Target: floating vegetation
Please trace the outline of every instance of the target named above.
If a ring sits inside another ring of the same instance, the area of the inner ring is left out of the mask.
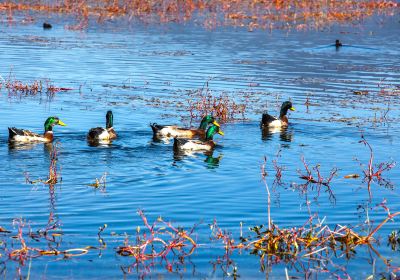
[[[105,230],[106,225],[99,228],[98,236],[98,240],[102,247],[87,246],[83,248],[77,248],[61,249],[62,245],[62,238],[64,234],[62,231],[61,226],[58,220],[54,219],[53,215],[51,214],[46,226],[37,230],[33,230],[29,223],[21,218],[13,220],[13,224],[17,229],[16,233],[4,229],[0,226],[0,244],[5,245],[0,247],[0,261],[5,267],[5,263],[10,260],[18,263],[17,274],[18,278],[23,279],[21,269],[21,267],[26,266],[26,261],[45,256],[53,256],[58,260],[81,256],[86,254],[91,250],[100,250],[105,249],[106,245],[100,234]]]
[[[0,91],[4,87],[10,97],[12,96],[21,97],[32,96],[36,96],[44,93],[50,98],[54,97],[55,94],[62,91],[68,91],[73,90],[72,88],[58,87],[54,86],[51,81],[47,79],[43,81],[41,80],[35,80],[32,82],[25,82],[18,80],[13,76],[11,72],[6,80],[0,76]]]
[[[377,164],[374,165],[373,160],[374,162],[374,155],[373,150],[371,146],[365,138],[364,135],[360,135],[362,139],[358,142],[367,146],[370,152],[370,157],[368,163],[367,168],[363,170],[364,176],[364,181],[366,181],[368,185],[368,190],[370,198],[372,197],[371,188],[371,184],[374,180],[375,181],[380,185],[382,185],[389,188],[393,188],[393,184],[388,180],[387,180],[382,177],[382,173],[388,171],[394,167],[395,167],[396,163],[394,161],[390,162],[384,162]]]
[[[98,189],[102,192],[105,192],[106,190],[106,180],[107,174],[105,171],[104,173],[99,180],[98,178],[95,178],[95,183],[90,184],[87,186],[90,186],[96,189]]]
[[[245,27],[250,31],[257,29],[289,29],[294,28],[298,30],[311,29],[321,29],[334,23],[358,23],[375,13],[384,13],[390,15],[400,6],[396,1],[378,0],[345,1],[339,0],[325,1],[321,0],[305,1],[292,0],[288,1],[270,1],[258,0],[236,1],[223,0],[215,1],[196,0],[180,1],[161,0],[157,1],[124,0],[114,1],[103,0],[97,1],[89,0],[67,1],[23,0],[25,1],[4,1],[0,5],[0,12],[7,14],[7,22],[13,22],[15,11],[69,14],[76,16],[77,23],[65,27],[72,30],[79,30],[87,28],[90,22],[90,18],[97,19],[97,23],[118,17],[124,17],[130,19],[137,19],[146,23],[154,23],[185,22],[192,21],[201,24],[207,28],[215,28],[219,26],[232,26]],[[34,21],[31,17],[23,23]]]
[[[224,123],[238,119],[244,119],[246,110],[247,102],[239,103],[231,96],[226,93],[216,93],[209,89],[207,81],[202,89],[197,90],[193,91],[189,94],[190,98],[188,100],[188,110],[190,114],[191,120],[196,119],[200,119],[207,115],[213,115],[219,122]]]
[[[179,255],[179,258],[182,259],[192,254],[198,245],[196,243],[191,236],[196,226],[189,230],[174,227],[170,222],[166,222],[160,217],[150,225],[143,211],[139,210],[138,212],[147,230],[142,230],[138,225],[136,232],[136,237],[134,241],[130,241],[127,237],[123,246],[119,246],[116,250],[117,254],[127,257],[133,257],[136,261],[131,265],[123,269],[127,274],[140,268],[146,272],[150,272],[151,267],[155,265],[155,260],[158,259],[162,262],[165,262],[167,270],[172,272],[172,264],[168,259],[168,255]]]

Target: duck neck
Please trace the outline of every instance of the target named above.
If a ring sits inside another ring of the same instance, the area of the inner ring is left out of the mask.
[[[215,135],[217,127],[213,125],[214,126],[209,127],[206,133],[205,141],[208,141],[213,140],[213,136]]]
[[[52,132],[53,128],[53,127],[54,126],[49,123],[45,123],[44,127],[45,131],[45,135],[47,132]]]
[[[206,130],[208,124],[206,120],[204,119],[203,119],[200,124],[199,127],[199,129],[204,130]]]
[[[286,117],[288,110],[287,108],[282,108],[280,112],[279,118],[281,119],[285,117]]]
[[[106,118],[106,128],[109,129],[113,127],[113,117],[112,113],[107,113]]]

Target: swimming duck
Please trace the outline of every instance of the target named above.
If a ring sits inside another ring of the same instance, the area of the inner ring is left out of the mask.
[[[158,137],[165,137],[192,138],[197,136],[203,138],[205,137],[205,132],[208,125],[212,124],[218,127],[220,127],[213,116],[207,115],[202,120],[200,124],[199,128],[195,129],[183,128],[178,126],[172,125],[159,125],[155,123],[151,124],[150,125],[153,131],[153,136],[157,138]]]
[[[281,107],[279,118],[274,117],[266,113],[262,115],[262,119],[261,124],[262,127],[284,127],[288,125],[288,119],[286,115],[288,111],[288,110],[295,111],[295,109],[290,101],[284,101]]]
[[[112,111],[108,110],[106,116],[106,128],[101,127],[91,128],[87,134],[87,138],[89,141],[93,141],[112,140],[118,137],[113,127],[113,115]]]
[[[66,124],[62,122],[59,118],[54,116],[55,117],[50,117],[45,121],[44,126],[45,131],[43,135],[38,134],[30,131],[29,130],[19,129],[14,127],[10,127],[8,128],[9,132],[9,141],[12,142],[52,142],[54,137],[53,132],[53,126],[58,125],[62,126],[66,126]]]
[[[338,48],[342,46],[343,46],[341,42],[337,39],[336,39],[335,43],[335,47]]]
[[[213,140],[213,136],[216,134],[224,135],[224,134],[220,129],[219,124],[218,126],[214,124],[207,129],[206,136],[204,141],[200,140],[194,140],[180,139],[175,137],[174,140],[174,149],[176,150],[193,151],[212,151],[216,145],[214,141]]]

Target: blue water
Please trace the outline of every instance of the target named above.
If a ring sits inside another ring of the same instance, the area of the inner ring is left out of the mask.
[[[282,228],[302,226],[309,218],[307,200],[311,211],[332,228],[337,224],[347,225],[364,234],[358,225],[363,225],[368,216],[357,206],[369,206],[368,217],[376,224],[386,218],[386,211],[376,205],[386,199],[391,212],[400,211],[398,183],[400,173],[397,166],[382,175],[393,183],[393,188],[385,188],[373,182],[371,202],[362,175],[362,164],[368,164],[369,150],[360,142],[362,133],[373,148],[375,163],[392,161],[399,162],[399,91],[400,67],[400,42],[396,33],[400,24],[394,19],[389,17],[382,28],[375,26],[372,18],[360,28],[335,26],[329,31],[286,32],[277,30],[270,33],[227,28],[209,31],[191,25],[137,26],[131,29],[97,26],[83,32],[67,31],[60,22],[50,30],[43,31],[40,24],[10,26],[2,25],[0,31],[0,75],[6,80],[10,75],[25,82],[50,79],[53,84],[74,90],[56,93],[51,100],[44,94],[36,96],[9,96],[4,86],[1,90],[0,147],[0,226],[17,233],[12,219],[24,218],[34,230],[44,227],[51,213],[60,221],[63,235],[59,246],[61,250],[99,245],[97,234],[99,226],[109,225],[102,235],[108,246],[103,250],[90,250],[88,254],[68,259],[46,256],[34,259],[21,267],[22,275],[37,278],[65,279],[74,278],[119,279],[124,276],[120,266],[129,266],[134,259],[117,256],[114,249],[124,243],[125,234],[134,235],[138,225],[144,227],[136,211],[143,208],[151,222],[161,216],[175,225],[188,228],[201,221],[193,236],[201,246],[182,264],[174,266],[174,272],[167,272],[164,263],[157,262],[146,276],[153,278],[176,278],[180,276],[202,278],[220,278],[226,276],[218,264],[214,270],[211,263],[224,254],[222,242],[210,242],[209,224],[215,219],[238,240],[241,221],[246,235],[249,227],[267,223],[267,193],[261,179],[260,167],[267,156],[267,182],[272,192],[271,214],[274,223]],[[190,91],[202,88],[207,80],[210,90],[217,94],[224,93],[241,102],[247,98],[246,120],[223,124],[224,137],[216,136],[217,146],[212,157],[200,153],[181,157],[174,156],[172,145],[153,141],[149,122],[189,124],[189,113],[186,107]],[[52,146],[40,144],[20,147],[8,146],[8,125],[42,132],[44,119],[55,114],[68,126],[55,128],[55,141],[59,146],[58,165],[61,169],[62,180],[51,195],[48,186],[26,184],[24,172],[29,172],[30,179],[47,178]],[[296,265],[278,263],[265,273],[260,270],[259,259],[246,251],[236,252],[232,256],[240,276],[245,279],[266,277],[285,278],[285,266],[290,276],[305,276]],[[342,256],[332,256],[332,262],[343,267],[352,278],[361,278],[389,271],[383,261],[366,247],[359,247],[356,256],[348,261]],[[322,187],[319,196],[316,189],[309,188],[308,194],[301,193],[296,186],[304,183],[298,172],[304,173],[302,155],[311,167],[319,164],[322,176],[328,176],[332,168],[338,168],[338,174],[330,183],[335,200]],[[263,111],[278,114],[280,102],[291,99],[297,110],[289,115],[291,124],[287,131],[263,135],[258,125]],[[86,142],[86,133],[90,128],[104,125],[105,114],[110,108],[114,113],[114,125],[119,138],[110,145],[91,147]],[[387,236],[391,231],[399,229],[399,218],[387,223],[376,235],[379,243],[374,245],[383,258],[389,258],[394,267],[400,265],[399,253],[387,247]],[[17,262],[10,261],[2,249],[0,259],[5,262],[4,279],[16,277]],[[281,187],[274,184],[274,158],[284,167]],[[95,190],[89,185],[106,172],[107,176],[106,191]],[[0,238],[9,248],[18,242],[3,234]],[[339,49],[330,46],[338,37],[346,45]],[[312,275],[327,278],[334,274],[315,271]],[[128,275],[133,278],[143,276],[143,271],[133,271]],[[368,90],[367,96],[354,95],[353,90]],[[362,176],[356,179],[344,179],[345,175],[355,173]],[[343,276],[337,267],[330,265],[330,270]],[[379,85],[392,94],[380,94]],[[298,263],[307,264],[307,259],[299,258]],[[389,107],[386,119],[381,118]],[[305,106],[307,97],[311,106]]]

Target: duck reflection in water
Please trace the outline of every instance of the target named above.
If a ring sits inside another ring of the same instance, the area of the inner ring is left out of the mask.
[[[17,151],[32,150],[43,145],[43,149],[45,153],[49,155],[52,151],[53,147],[53,143],[47,143],[33,142],[29,143],[9,142],[8,145],[9,151]]]
[[[93,140],[87,139],[87,142],[90,147],[104,147],[111,146],[112,144],[112,140]]]
[[[181,161],[186,157],[197,157],[197,155],[202,154],[206,156],[204,162],[206,163],[206,167],[210,169],[218,168],[219,166],[220,160],[222,159],[223,155],[224,154],[218,154],[218,156],[214,157],[214,151],[199,152],[191,151],[180,150],[174,149],[173,157],[175,162]]]
[[[273,135],[279,133],[281,141],[289,143],[292,142],[293,138],[293,130],[287,127],[280,127],[282,128],[275,127],[269,128],[271,127],[263,127],[261,128],[262,136],[262,140],[264,141],[268,141],[272,139]]]
[[[220,154],[216,157],[213,157],[213,152],[212,152],[209,154],[205,153],[207,157],[206,158],[204,161],[207,165],[205,166],[210,169],[218,168],[219,166],[220,161],[224,155]]]

